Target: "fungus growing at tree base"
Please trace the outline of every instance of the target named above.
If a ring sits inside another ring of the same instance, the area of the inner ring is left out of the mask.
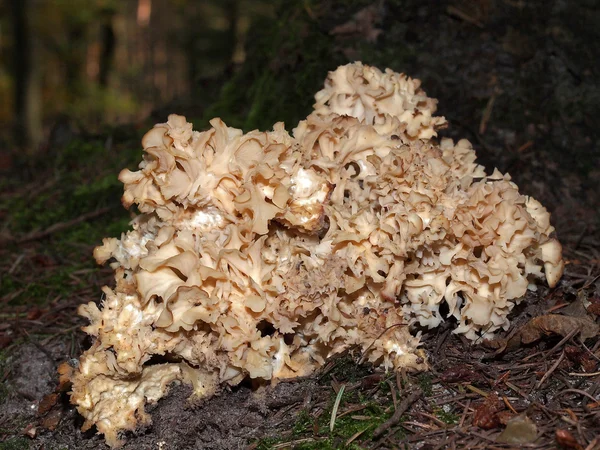
[[[91,324],[83,329],[95,339],[71,374],[73,402],[85,419],[84,430],[95,425],[112,447],[120,446],[119,432],[151,423],[143,405],[161,399],[174,381],[192,384],[195,398],[210,397],[223,385],[236,385],[246,378],[265,381],[309,375],[332,356],[352,347],[360,348],[366,360],[389,369],[427,370],[427,362],[413,325],[432,328],[451,318],[457,323],[454,331],[472,339],[509,327],[508,314],[538,279],[545,276],[551,287],[557,283],[563,269],[560,244],[553,237],[548,213],[536,200],[520,194],[508,175],[485,173],[468,141],[435,140],[437,130],[447,125],[443,117],[434,116],[436,103],[420,89],[420,82],[399,74],[355,63],[331,71],[322,90],[316,94],[315,110],[289,134],[280,122],[270,132],[241,132],[214,118],[208,131],[196,132],[183,116],[171,115],[166,123],[157,125],[143,137],[144,157],[137,171],[122,170],[119,178],[124,184],[123,206],[136,204],[141,214],[132,221],[132,230],[117,238],[106,238],[93,254],[99,263],[110,263],[115,272],[115,288],[104,287],[102,305],[84,304],[78,310]]]

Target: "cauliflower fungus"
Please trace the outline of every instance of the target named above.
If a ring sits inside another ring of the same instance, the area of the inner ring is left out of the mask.
[[[110,261],[115,271],[116,288],[105,287],[101,308],[92,302],[79,308],[91,324],[83,329],[95,340],[72,373],[72,400],[85,419],[84,429],[95,425],[111,446],[119,446],[118,433],[150,422],[143,406],[164,396],[171,382],[191,383],[197,398],[211,396],[221,384],[236,385],[243,379],[273,380],[310,374],[331,356],[356,345],[370,362],[389,368],[427,369],[426,357],[419,348],[419,333],[410,334],[412,324],[433,328],[452,316],[457,322],[455,331],[473,339],[508,327],[508,313],[544,274],[550,286],[555,286],[563,270],[560,244],[552,237],[548,213],[537,200],[521,195],[507,174],[485,174],[469,141],[432,140],[446,119],[433,115],[437,104],[419,88],[420,81],[354,62],[329,73],[324,89],[317,93],[313,112],[289,134],[279,122],[272,131],[243,133],[214,118],[208,131],[196,132],[183,116],[171,115],[166,124],[158,124],[142,138],[145,155],[138,171],[123,170],[119,178],[124,184],[123,206],[136,204],[141,214],[132,221],[133,229],[118,238],[108,238],[93,253],[99,263]]]

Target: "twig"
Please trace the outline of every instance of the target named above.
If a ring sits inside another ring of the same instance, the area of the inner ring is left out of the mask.
[[[35,240],[39,240],[47,237],[53,234],[64,230],[78,224],[105,214],[116,207],[112,206],[106,207],[86,213],[78,217],[68,221],[55,223],[46,229],[31,232],[19,238],[12,238],[18,244]]]
[[[584,290],[591,286],[592,284],[600,278],[600,274],[599,274],[593,278],[581,288],[578,290]]]
[[[581,331],[579,328],[575,328],[569,332],[563,339],[552,348],[545,353],[545,357],[547,357],[551,354],[558,350],[567,342],[574,336]],[[529,360],[542,354],[545,352],[538,352],[523,358],[523,362],[529,361]]]
[[[494,104],[498,93],[497,88],[488,101],[480,122],[479,130],[479,134],[483,135],[486,131],[487,125],[491,116]]]
[[[535,387],[536,390],[539,389],[548,378],[556,369],[563,360],[565,355],[564,351],[563,351],[560,356],[552,366],[543,376],[540,380]]]
[[[480,28],[484,28],[484,25],[476,18],[472,17],[462,10],[454,6],[447,6],[447,14],[461,19],[464,21],[476,26]]]
[[[507,396],[503,396],[502,398],[504,403],[514,414],[518,414],[518,413],[511,404]]]
[[[24,252],[23,254],[22,252],[17,258],[8,271],[8,274],[12,274],[20,264],[24,258],[25,256]]]
[[[592,377],[600,375],[600,372],[586,373],[576,373],[572,372],[567,374],[571,376],[586,377]]]
[[[599,442],[600,444],[600,436],[598,436],[594,438],[585,449],[586,450],[596,450],[598,447]]]
[[[366,408],[367,408],[368,405],[363,405],[365,404],[361,405],[354,406],[345,411],[337,416],[337,418],[340,418],[345,416],[356,412],[361,411]],[[367,416],[370,418],[371,418],[371,416]]]
[[[416,387],[410,392],[409,392],[402,402],[398,406],[391,418],[381,425],[374,431],[373,435],[373,439],[377,439],[381,437],[387,430],[399,423],[402,415],[423,395],[423,391],[420,387]]]
[[[448,428],[448,424],[431,414],[419,411],[417,411],[416,414],[427,418],[431,420],[437,424],[439,426],[443,428]]]
[[[590,399],[594,402],[598,400],[588,393],[582,390],[578,389],[566,389],[566,390],[559,391],[557,395],[560,395],[568,393],[575,393],[586,397]]]

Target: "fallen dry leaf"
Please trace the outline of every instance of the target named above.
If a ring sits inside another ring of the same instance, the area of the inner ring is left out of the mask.
[[[537,438],[537,425],[524,413],[514,417],[507,422],[506,427],[495,441],[509,444],[520,444],[518,445],[533,443]]]
[[[41,424],[45,428],[51,431],[55,430],[58,425],[62,419],[63,413],[61,409],[54,409],[45,417],[43,419]]]
[[[59,374],[59,384],[55,391],[59,392],[64,391],[70,387],[71,383],[70,379],[72,375],[73,369],[69,363],[65,361],[65,362],[61,363],[57,369],[57,371]]]
[[[571,433],[571,432],[565,429],[558,429],[555,434],[557,444],[565,448],[570,449],[581,450],[582,446],[580,445]]]
[[[13,339],[12,337],[3,333],[0,333],[0,349],[3,349],[7,347],[12,343]]]
[[[29,423],[22,432],[22,434],[31,438],[31,439],[35,438],[37,434],[37,430],[36,426],[32,423]]]
[[[491,393],[475,411],[473,422],[474,426],[487,430],[497,428],[500,424],[500,419],[497,413],[503,408],[503,404],[499,400],[497,393]]]
[[[35,320],[39,318],[46,310],[43,310],[37,307],[33,307],[28,311],[26,316],[27,320]]]
[[[573,365],[578,366],[582,368],[584,372],[595,372],[597,364],[595,359],[587,352],[577,347],[573,346],[566,346],[565,349],[565,355],[569,361],[573,363]]]
[[[574,330],[578,330],[582,340],[597,336],[600,328],[596,323],[587,317],[575,317],[556,314],[548,314],[531,319],[521,330],[519,334],[522,343],[527,344],[537,341],[545,335],[555,334],[564,337],[571,333]]]
[[[515,417],[515,415],[512,411],[504,410],[506,411],[501,411],[497,413],[498,421],[499,419],[500,424],[505,425],[507,425],[508,422]]]
[[[46,413],[52,409],[52,408],[56,403],[58,399],[58,394],[54,393],[44,396],[44,397],[40,402],[38,408],[38,414],[42,415]]]
[[[373,374],[363,378],[361,381],[361,387],[364,388],[369,388],[373,387],[381,382],[384,378],[385,377],[381,374]]]
[[[529,344],[535,342],[544,336],[551,335],[558,335],[564,337],[575,331],[578,332],[583,341],[596,336],[600,333],[600,326],[587,316],[580,317],[568,316],[560,314],[547,314],[533,318],[526,324],[514,332],[510,334],[508,338],[500,338],[485,341],[481,344],[496,350],[496,354],[500,354],[506,350],[513,350],[519,347],[523,344]]]
[[[593,314],[597,316],[600,316],[600,297],[595,296],[589,299],[590,304],[588,305],[587,310],[588,313]]]

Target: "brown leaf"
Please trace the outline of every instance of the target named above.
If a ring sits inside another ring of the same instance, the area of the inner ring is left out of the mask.
[[[589,299],[590,303],[590,304],[587,308],[587,312],[591,314],[593,314],[597,316],[600,316],[600,297],[595,296]]]
[[[566,346],[565,349],[565,355],[569,361],[573,363],[573,365],[580,367],[586,372],[594,372],[596,369],[596,360],[586,351],[574,346]]]
[[[595,372],[597,369],[597,361],[590,355],[586,353],[586,355],[582,358],[581,365],[582,368],[584,372],[588,373]]]
[[[37,429],[36,427],[33,423],[29,423],[22,432],[22,434],[23,434],[31,438],[31,439],[35,438],[37,434]]]
[[[58,409],[53,409],[42,421],[42,426],[47,429],[51,431],[55,430],[62,418],[63,414],[62,410]]]
[[[501,424],[497,413],[502,409],[502,404],[499,400],[497,393],[491,393],[475,411],[473,423],[474,426],[487,430],[496,428]]]
[[[56,403],[58,399],[58,394],[54,393],[44,396],[43,398],[40,402],[38,408],[38,415],[42,415],[46,413],[52,409],[52,408]]]
[[[40,267],[48,267],[55,266],[57,263],[55,259],[48,255],[42,254],[36,254],[31,257],[32,262],[36,265]]]
[[[0,349],[3,349],[7,347],[12,343],[13,339],[13,337],[3,333],[1,334],[0,335]]]
[[[537,425],[523,413],[512,418],[507,422],[506,427],[496,439],[497,442],[520,445],[533,443],[537,438]]]
[[[504,410],[506,411],[501,411],[497,413],[497,417],[500,424],[505,425],[509,422],[508,421],[512,419],[515,415],[512,411]]]
[[[565,337],[574,330],[579,330],[582,341],[597,336],[600,328],[596,323],[587,317],[574,317],[555,314],[549,314],[534,318],[522,328],[521,332],[522,342],[527,344],[535,341],[539,339],[544,335],[556,334]]]
[[[66,360],[65,362],[61,363],[57,369],[57,371],[59,374],[59,384],[56,390],[59,392],[65,391],[70,387],[73,368]]]
[[[26,316],[27,320],[35,320],[41,316],[45,311],[37,307],[33,307],[28,311]]]
[[[575,330],[578,330],[583,341],[598,335],[600,331],[600,327],[592,320],[588,317],[576,317],[557,314],[546,314],[548,315],[539,316],[532,319],[507,339],[501,338],[485,342],[486,346],[497,349],[496,354],[503,353],[506,349],[511,350],[519,347],[523,344],[530,344],[540,339],[544,336],[553,334],[565,337]]]
[[[385,377],[381,374],[372,374],[365,377],[361,380],[361,387],[364,388],[371,388],[381,382],[384,378]]]
[[[580,364],[581,360],[584,355],[584,351],[581,349],[577,347],[572,345],[569,345],[564,348],[565,355],[569,360],[576,364]]]
[[[600,332],[600,326],[588,316],[573,316],[558,314],[547,314],[533,318],[526,324],[519,329],[512,331],[507,338],[499,338],[492,340],[485,340],[482,344],[489,348],[495,349],[495,355],[500,354],[507,350],[510,351],[520,347],[523,344],[529,344],[535,342],[544,336],[549,335],[559,335],[564,337],[575,331],[579,333],[582,341],[597,336]]]
[[[571,432],[565,429],[560,429],[555,432],[556,441],[558,445],[569,449],[581,450],[582,447],[577,441],[571,433]]]

